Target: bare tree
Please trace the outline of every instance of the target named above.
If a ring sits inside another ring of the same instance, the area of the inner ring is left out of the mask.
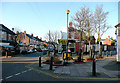
[[[104,12],[102,8],[102,6],[97,6],[95,11],[94,14],[94,24],[96,32],[98,36],[99,44],[99,57],[101,57],[101,49],[100,40],[103,34],[110,28],[112,27],[110,26],[108,26],[106,20],[107,22],[107,16],[109,12]]]
[[[57,43],[59,38],[60,38],[60,32],[56,31],[52,32],[53,31],[49,31],[48,34],[47,32],[44,38],[48,41]]]
[[[81,11],[77,11],[77,14],[76,12],[75,16],[72,17],[73,21],[73,23],[74,27],[78,30],[80,30],[79,34],[80,38],[79,36],[80,40],[80,48],[81,46],[81,39],[82,35],[80,35],[83,30],[84,32],[85,33],[87,37],[86,36],[88,43],[89,41],[90,54],[92,58],[91,51],[91,45],[90,40],[91,42],[90,36],[92,36],[95,32],[94,33],[93,22],[93,15],[89,8],[83,7],[79,10]]]

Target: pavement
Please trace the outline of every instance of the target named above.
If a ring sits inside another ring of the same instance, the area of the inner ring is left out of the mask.
[[[114,55],[115,56],[107,57],[105,55],[105,59],[103,60],[97,60],[96,63],[96,76],[93,76],[92,73],[92,64],[93,64],[92,62],[78,63],[70,63],[69,65],[65,66],[53,66],[53,70],[49,70],[50,65],[48,64],[42,64],[42,67],[38,67],[39,64],[38,63],[34,63],[30,65],[27,65],[26,67],[34,70],[35,71],[39,72],[54,78],[57,79],[64,79],[79,80],[98,80],[96,81],[105,80],[103,81],[108,80],[120,80],[119,75],[120,77],[120,69],[119,71],[118,66],[120,66],[120,64],[116,62],[116,56]],[[115,65],[114,66],[114,67],[110,65],[109,64]],[[78,56],[74,56],[75,59]],[[83,58],[85,58],[90,56],[86,56]],[[43,59],[42,61],[44,61]]]

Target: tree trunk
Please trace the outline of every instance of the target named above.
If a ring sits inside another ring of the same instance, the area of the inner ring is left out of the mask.
[[[89,43],[90,55],[92,58],[91,49],[91,44],[89,40]]]
[[[99,30],[98,34],[99,44],[99,57],[101,57],[101,50],[100,39],[100,20],[99,23]]]
[[[100,39],[99,42],[99,57],[101,57],[101,50]]]

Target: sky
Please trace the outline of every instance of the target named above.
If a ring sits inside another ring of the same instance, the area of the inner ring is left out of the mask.
[[[6,26],[10,29],[15,28],[15,30],[21,31],[23,32],[24,30],[29,34],[33,33],[34,35],[35,36],[42,37],[43,40],[45,40],[45,34],[50,31],[61,31],[65,32],[66,31],[67,21],[67,17],[66,10],[70,10],[69,18],[69,22],[73,20],[71,18],[79,9],[84,6],[88,7],[93,11],[94,11],[97,5],[103,5],[103,11],[108,12],[109,12],[107,19],[107,22],[112,28],[107,31],[102,37],[102,39],[108,37],[108,36],[112,37],[111,36],[115,39],[116,38],[115,31],[115,25],[118,24],[118,2],[2,2],[1,15],[0,15],[2,19],[1,18],[0,23],[4,24]],[[94,36],[97,38],[97,35]]]

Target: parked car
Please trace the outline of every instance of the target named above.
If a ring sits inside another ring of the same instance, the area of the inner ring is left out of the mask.
[[[32,49],[34,53],[35,52],[38,51],[36,49]]]
[[[42,52],[41,48],[37,48],[35,49],[39,52]]]
[[[45,48],[41,48],[42,52],[44,51],[48,51],[49,50]]]
[[[2,56],[6,56],[6,52],[7,52],[7,56],[11,56],[12,54],[11,50],[5,49],[4,48],[0,50],[2,54]]]
[[[10,51],[12,54],[15,54],[15,49],[13,48],[11,48]]]
[[[26,49],[22,49],[21,55],[22,54],[27,54],[28,52],[28,50]]]
[[[29,49],[28,52],[29,53],[33,53],[33,49]]]
[[[3,57],[4,56],[7,55],[5,53],[5,49],[0,49],[0,51]]]

